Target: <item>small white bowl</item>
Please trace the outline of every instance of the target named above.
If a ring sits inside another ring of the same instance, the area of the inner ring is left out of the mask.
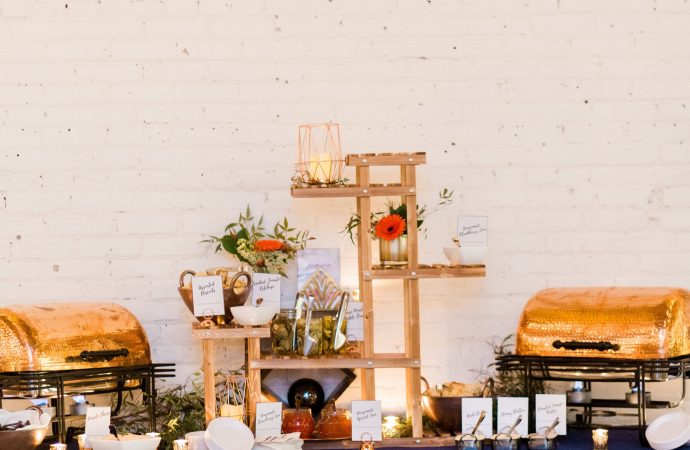
[[[89,437],[88,442],[93,450],[156,450],[160,444],[161,438],[159,437],[154,437],[134,435],[122,435],[118,441],[114,436],[93,437]]]
[[[235,321],[241,325],[255,326],[268,324],[272,319],[276,313],[275,308],[266,306],[256,306],[247,305],[232,307],[230,309]]]
[[[659,417],[650,423],[645,433],[647,439],[651,447],[656,450],[671,450],[686,445],[690,440],[690,415],[683,411],[680,411],[666,414]]]
[[[451,265],[455,266],[458,265],[483,265],[489,247],[484,246],[470,247],[472,246],[459,247],[453,246],[455,247],[444,247],[443,250]]]

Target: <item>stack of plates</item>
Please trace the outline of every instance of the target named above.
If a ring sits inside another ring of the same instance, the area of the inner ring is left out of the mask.
[[[653,421],[648,427],[645,434],[648,441],[651,447],[656,450],[672,450],[683,446],[690,443],[690,415],[682,411],[678,411],[661,416]]]
[[[226,417],[219,417],[210,422],[204,434],[204,439],[207,447],[211,450],[252,450],[255,441],[251,430],[241,422],[232,418]]]

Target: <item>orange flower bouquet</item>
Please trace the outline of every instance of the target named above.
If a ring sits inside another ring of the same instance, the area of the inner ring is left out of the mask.
[[[387,241],[391,241],[407,235],[407,225],[406,221],[407,213],[406,204],[402,203],[397,205],[391,201],[386,204],[386,211],[372,212],[370,217],[371,229],[367,231],[373,234],[376,238]],[[438,202],[434,209],[429,210],[425,204],[421,207],[417,204],[417,229],[425,231],[422,226],[427,217],[449,205],[453,202],[454,191],[445,188],[439,192],[439,197]],[[354,244],[354,231],[359,227],[361,220],[357,214],[352,214],[343,232],[348,234]]]
[[[225,235],[219,237],[211,236],[204,242],[217,244],[215,249],[216,253],[222,249],[233,255],[239,260],[250,265],[255,272],[266,273],[278,273],[285,276],[288,262],[295,257],[297,251],[305,248],[308,240],[312,239],[307,231],[298,231],[290,227],[286,218],[276,224],[273,229],[273,233],[266,233],[263,223],[263,216],[255,223],[248,205],[246,211],[240,214],[238,221],[227,225],[225,229]]]

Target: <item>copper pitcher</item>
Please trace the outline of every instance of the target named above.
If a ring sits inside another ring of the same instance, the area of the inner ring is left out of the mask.
[[[218,325],[229,323],[233,317],[230,308],[234,306],[242,306],[248,298],[252,290],[252,278],[251,274],[245,271],[239,271],[231,278],[230,282],[224,282],[223,286],[224,308],[225,314],[213,317],[213,321]],[[187,275],[196,276],[196,272],[192,270],[185,270],[180,274],[178,291],[190,312],[194,315],[194,309],[191,283],[185,286],[185,278]],[[223,276],[223,272],[232,272],[232,269],[214,269],[213,273],[205,274],[208,275],[219,275]],[[238,284],[240,278],[245,278],[246,282],[244,286]],[[204,320],[204,317],[195,317],[200,321]]]

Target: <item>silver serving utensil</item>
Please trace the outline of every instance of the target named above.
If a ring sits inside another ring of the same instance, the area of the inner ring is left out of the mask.
[[[304,336],[302,354],[307,357],[311,352],[312,348],[318,343],[316,339],[310,336],[310,324],[312,316],[312,303],[313,297],[310,296],[310,300],[308,305],[305,319]]]
[[[510,436],[512,436],[513,433],[517,426],[521,423],[522,419],[522,415],[519,415],[516,419],[512,426],[506,434]]]
[[[306,300],[304,292],[298,292],[295,302],[295,316],[293,325],[292,330],[292,351],[297,351],[297,323],[301,316],[303,308],[306,306]]]
[[[345,333],[343,333],[341,329],[347,312],[347,308],[350,296],[349,292],[345,292],[342,296],[340,305],[339,310],[336,317],[336,323],[335,328],[332,335],[332,346],[334,351],[337,351],[345,345],[347,341],[347,337]]]
[[[551,425],[547,428],[545,430],[543,434],[545,437],[549,437],[549,436],[559,423],[560,422],[558,416]]]
[[[486,415],[486,411],[484,410],[482,410],[479,417],[477,422],[472,431],[470,434],[474,435],[477,431],[479,427],[483,421]]]

